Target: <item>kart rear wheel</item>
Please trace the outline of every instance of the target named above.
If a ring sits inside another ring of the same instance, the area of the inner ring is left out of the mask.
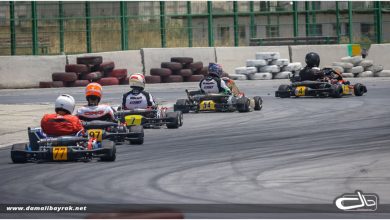
[[[259,96],[255,96],[254,99],[255,104],[254,109],[256,111],[260,111],[262,109],[262,105],[263,101],[261,97]]]
[[[250,110],[250,101],[247,97],[243,97],[238,99],[237,100],[236,106],[238,111],[241,112],[249,112]]]
[[[359,83],[358,83],[354,85],[354,92],[355,96],[361,96],[366,92],[365,87],[365,86]]]
[[[183,113],[189,113],[190,109],[190,104],[188,100],[186,99],[179,99],[174,106],[174,110],[175,112],[177,111],[181,111]]]
[[[11,158],[14,164],[15,163],[23,163],[27,162],[26,153],[26,144],[14,144],[11,149]]]
[[[335,84],[337,85],[332,85],[331,88],[332,88],[332,92],[330,93],[331,97],[337,98],[341,98],[343,95],[343,89],[341,85]]]
[[[105,156],[100,157],[101,161],[106,161],[108,162],[115,161],[116,157],[116,146],[114,142],[110,140],[103,140],[101,144],[103,149],[105,149],[107,152]]]
[[[166,125],[168,129],[176,129],[183,125],[183,115],[181,111],[177,111],[173,112],[168,112],[167,114],[167,118],[173,119],[171,123],[167,123]]]
[[[132,126],[129,128],[130,132],[138,133],[139,135],[137,139],[131,140],[129,141],[131,145],[142,145],[144,142],[144,130],[143,126]]]
[[[280,85],[278,89],[280,99],[281,98],[289,98],[291,97],[290,90],[290,86],[288,85]]]

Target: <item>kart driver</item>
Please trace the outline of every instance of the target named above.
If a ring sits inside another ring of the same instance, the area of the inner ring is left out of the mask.
[[[144,92],[145,86],[145,79],[143,75],[144,74],[136,73],[130,76],[129,82],[131,90],[123,95],[122,106],[123,110],[145,109],[150,108],[156,108],[157,106],[151,94],[145,91]]]
[[[313,81],[320,80],[324,79],[324,75],[323,71],[320,70],[319,66],[320,62],[320,58],[318,54],[313,52],[309,52],[311,53],[306,54],[305,61],[307,65],[299,72],[299,74],[301,81],[307,81],[305,80]]]
[[[51,114],[45,114],[41,121],[41,125],[43,132],[50,136],[55,136],[74,135],[84,129],[80,120],[77,116],[72,115],[75,107],[75,101],[73,97],[67,94],[63,94],[58,97],[55,102],[55,113]]]
[[[231,91],[227,85],[226,85],[225,81],[221,79],[221,77],[223,73],[222,67],[220,64],[214,63],[209,63],[208,72],[210,74],[200,81],[199,86],[201,91],[205,93],[215,93],[213,94],[221,93],[229,95],[231,94]]]
[[[76,114],[81,120],[86,121],[98,120],[111,121],[115,121],[115,118],[113,109],[108,105],[99,105],[99,103],[102,97],[102,87],[100,84],[96,83],[91,83],[86,86],[85,95],[89,105],[85,106],[84,106],[78,109]]]

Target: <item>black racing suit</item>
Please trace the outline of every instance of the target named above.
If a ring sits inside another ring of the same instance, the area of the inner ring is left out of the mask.
[[[299,74],[301,81],[314,81],[322,79],[324,79],[325,74],[324,76],[323,70],[322,72],[319,68],[312,68],[307,66],[299,72]]]

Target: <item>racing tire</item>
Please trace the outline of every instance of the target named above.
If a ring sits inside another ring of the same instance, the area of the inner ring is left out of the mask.
[[[200,61],[198,62],[191,63],[185,66],[188,66],[188,69],[190,69],[194,72],[199,71],[203,68],[203,62]]]
[[[283,93],[279,94],[279,97],[282,98],[290,98],[291,96],[290,91],[289,93],[290,87],[289,85],[280,85],[278,89],[278,92],[282,92]]]
[[[108,77],[114,77],[120,79],[126,78],[128,74],[127,71],[127,69],[115,69],[110,73],[109,72]]]
[[[204,80],[204,76],[202,75],[193,75],[189,77],[184,77],[184,81],[187,82],[200,82],[203,78]]]
[[[179,75],[172,75],[165,77],[161,77],[161,81],[164,83],[170,83],[179,82],[183,82],[183,77]]]
[[[116,160],[116,147],[115,142],[114,142],[110,140],[103,140],[101,144],[103,149],[105,149],[107,152],[105,156],[100,157],[100,160],[103,161],[107,162],[111,162]]]
[[[73,72],[83,74],[90,72],[90,68],[87,65],[83,64],[67,64],[65,67],[65,72]]]
[[[184,66],[180,63],[176,62],[162,62],[161,64],[161,68],[165,68],[169,69],[173,71],[178,71],[182,69],[183,67]]]
[[[64,85],[66,84],[62,81],[53,81],[52,84],[53,89],[54,88],[58,88],[66,86]]]
[[[183,65],[188,64],[193,62],[193,58],[189,57],[172,57],[171,60],[171,62],[177,62],[182,64]]]
[[[105,86],[115,85],[119,85],[119,79],[114,77],[108,77],[104,78],[101,78],[101,79],[97,81],[100,85]]]
[[[175,106],[174,104],[174,109],[175,113],[177,111],[181,111],[183,113],[189,113],[190,111],[190,104],[188,100],[186,99],[179,99],[178,101],[177,99]]]
[[[82,64],[94,66],[102,64],[103,59],[102,56],[86,56],[82,57],[77,57],[76,61],[77,63],[78,64]]]
[[[366,91],[367,93],[367,90],[365,86],[359,83],[358,83],[354,85],[354,92],[355,96],[362,96]]]
[[[52,79],[53,81],[57,81],[72,82],[77,80],[77,78],[78,78],[76,73],[74,72],[56,72],[58,73],[53,73],[52,75]]]
[[[259,96],[255,96],[254,99],[255,104],[254,109],[256,111],[260,111],[262,109],[262,105],[263,101],[261,97]]]
[[[26,153],[26,144],[22,144],[21,143],[17,144],[14,144],[11,149],[11,159],[13,163],[23,163],[27,162]]]
[[[86,86],[91,82],[88,80],[76,80],[76,81],[68,83],[67,82],[67,87],[82,87]]]
[[[90,73],[89,73],[81,75],[80,80],[96,81],[102,78],[103,76],[104,75],[100,72],[92,72]]]
[[[335,84],[337,85],[332,85],[331,88],[332,88],[332,92],[330,94],[331,97],[336,98],[341,98],[343,95],[343,90],[341,85]]]
[[[161,78],[160,76],[156,76],[150,75],[152,76],[145,76],[145,80],[147,84],[161,83]]]
[[[129,128],[130,132],[133,132],[140,133],[139,138],[135,140],[131,140],[129,141],[131,145],[142,145],[144,142],[144,130],[143,126],[132,126]]]
[[[129,85],[129,77],[126,77],[119,80],[119,85]]]
[[[183,125],[183,115],[181,111],[176,111],[174,112],[168,112],[167,114],[167,118],[171,118],[172,120],[172,122],[166,124],[167,128],[170,129],[176,129]]]
[[[39,84],[39,88],[51,88],[53,84],[53,82],[51,81],[40,81]]]
[[[108,62],[104,62],[99,65],[99,71],[103,73],[105,77],[106,76],[107,76],[114,70],[115,66],[114,62],[110,61]]]
[[[172,70],[171,70],[167,68],[153,68],[151,69],[150,70],[150,75],[154,76],[158,76],[165,77],[170,76],[172,74]]]
[[[193,72],[191,69],[181,69],[178,73],[177,75],[179,75],[183,77],[188,77],[192,76]]]
[[[244,97],[237,99],[236,106],[237,110],[241,113],[245,112],[249,112],[250,110],[250,101],[247,97]]]

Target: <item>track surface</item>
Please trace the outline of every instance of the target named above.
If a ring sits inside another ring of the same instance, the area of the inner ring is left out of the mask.
[[[230,203],[287,204],[331,204],[335,198],[345,193],[353,193],[356,189],[379,195],[381,204],[390,203],[390,159],[390,79],[358,79],[367,85],[369,92],[362,97],[345,97],[340,99],[326,98],[303,98],[281,99],[272,96],[278,85],[288,81],[252,81],[238,82],[239,87],[249,96],[260,95],[264,98],[264,108],[261,112],[241,113],[220,113],[188,114],[184,115],[184,126],[177,130],[161,129],[146,130],[144,146],[121,145],[117,150],[117,161],[110,163],[97,162],[81,163],[11,164],[9,148],[0,149],[0,203],[114,203],[118,204],[135,203],[149,203],[188,204],[211,203],[219,204]],[[62,91],[32,89],[34,90],[8,90],[0,91],[0,104],[22,104],[50,102]],[[164,103],[173,103],[177,98],[184,97],[183,91],[185,87],[195,88],[196,84],[174,84],[169,88],[159,85],[148,86],[155,97]],[[105,100],[118,104],[121,96],[127,87],[111,87],[106,89]],[[76,96],[76,100],[82,100],[82,89],[64,90]],[[0,217],[27,217],[24,215],[0,215]],[[308,214],[300,217],[314,218],[320,216]],[[278,215],[286,218],[292,215]]]

